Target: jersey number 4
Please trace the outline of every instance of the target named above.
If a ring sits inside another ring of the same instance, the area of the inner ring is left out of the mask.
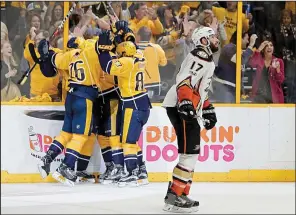
[[[144,76],[143,72],[140,72],[136,74],[136,84],[135,91],[143,91],[144,89]]]
[[[83,67],[79,67],[79,64],[84,64],[84,62],[80,60],[70,64],[70,77],[71,79],[75,79],[80,82],[85,80],[85,71]]]

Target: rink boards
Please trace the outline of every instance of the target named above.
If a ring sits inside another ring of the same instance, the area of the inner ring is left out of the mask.
[[[259,181],[295,181],[295,106],[280,107],[274,106],[270,107],[262,106],[239,106],[230,107],[216,106],[218,122],[215,128],[211,131],[201,130],[201,154],[199,155],[195,171],[194,181],[232,182]],[[43,156],[54,138],[59,132],[62,126],[63,106],[39,105],[16,106],[12,105],[1,105],[1,183],[40,182],[53,182],[52,177],[42,180],[38,173],[36,165],[38,157]],[[154,105],[148,122],[143,130],[139,143],[142,147],[144,156],[149,174],[149,179],[156,182],[167,181],[171,178],[171,172],[178,159],[176,136],[164,109]],[[93,155],[88,170],[97,173],[104,171],[104,165],[98,144],[95,144]],[[58,166],[64,155],[60,154],[52,165],[52,171]]]

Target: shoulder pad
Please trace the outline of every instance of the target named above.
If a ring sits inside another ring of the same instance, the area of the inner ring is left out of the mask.
[[[210,62],[213,60],[212,55],[210,55],[204,50],[200,48],[197,48],[191,51],[191,53],[192,55],[198,57],[203,60]]]

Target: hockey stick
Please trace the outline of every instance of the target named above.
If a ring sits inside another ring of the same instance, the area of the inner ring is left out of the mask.
[[[60,25],[58,26],[56,30],[51,36],[49,39],[49,41],[53,39],[59,32],[63,27],[65,23],[73,12],[76,6],[75,2],[67,14],[64,18]],[[33,66],[33,67],[23,74],[21,78],[18,82],[19,85],[23,85],[26,81],[28,78],[30,74],[36,66],[37,64],[35,60],[35,63]],[[34,55],[33,53],[34,57],[32,56],[33,59],[36,60],[33,58],[36,57],[37,59],[36,52]],[[30,50],[30,46],[29,45],[29,50],[30,52],[34,50]],[[37,63],[39,61],[38,59]],[[34,51],[35,53],[35,50]]]
[[[108,11],[110,10],[113,14],[114,18],[115,17],[118,21],[119,19],[116,14],[114,10],[110,4],[108,3],[107,5],[106,2],[102,2],[108,16],[109,16],[111,23],[112,21],[112,14]]]

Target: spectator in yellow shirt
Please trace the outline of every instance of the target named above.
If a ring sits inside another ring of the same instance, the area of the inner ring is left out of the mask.
[[[159,96],[161,91],[161,80],[159,70],[159,66],[165,66],[167,63],[167,61],[164,50],[157,44],[150,43],[151,38],[152,34],[150,29],[146,27],[141,27],[137,33],[136,36],[136,42],[138,47],[143,53],[146,60],[147,60],[145,77],[144,80],[145,88],[147,89],[149,98],[152,99],[155,97]]]
[[[38,95],[42,96],[44,93],[48,93],[54,102],[55,101],[60,101],[61,99],[59,95],[58,88],[58,86],[60,79],[59,75],[56,76],[51,78],[45,77],[40,70],[40,66],[36,65],[31,74],[30,79],[31,77],[30,86],[30,97],[38,96]],[[39,54],[36,47],[38,47],[39,42],[44,38],[49,36],[48,32],[47,32],[40,30],[36,31],[36,30],[33,26],[30,31],[30,36],[27,41],[25,45],[24,53],[24,57],[29,63],[31,69],[35,63],[29,51],[28,45],[32,42],[35,46],[35,51],[38,58]]]
[[[158,39],[157,42],[164,50],[167,58],[170,63],[175,64],[175,44],[176,40],[180,38],[180,30],[181,26],[179,26],[174,10],[170,4],[166,6],[159,7],[157,11],[158,16],[163,26],[164,30],[163,32]]]
[[[227,35],[227,39],[226,44],[228,44],[232,35],[237,29],[237,15],[238,17],[237,10],[237,2],[227,2],[227,8],[215,7],[213,5],[212,10],[214,14],[217,18],[219,22],[226,22],[224,26]],[[245,14],[242,14],[242,22],[243,32],[246,32],[249,28],[249,19],[247,19]]]
[[[144,26],[148,27],[151,31],[153,36],[159,35],[159,34],[163,33],[163,26],[157,16],[155,8],[148,8],[146,4],[147,3],[141,2],[140,3],[136,3],[134,6],[135,17],[134,18],[130,20],[129,25],[130,29],[136,34],[140,28]],[[152,37],[151,42],[155,42],[155,38]]]

